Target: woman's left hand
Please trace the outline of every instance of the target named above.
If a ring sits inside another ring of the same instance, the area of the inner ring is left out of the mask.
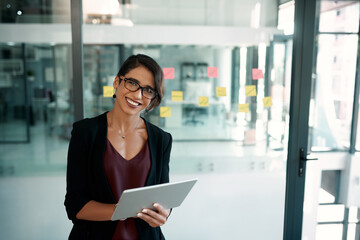
[[[165,224],[170,213],[170,209],[166,209],[161,205],[157,203],[154,203],[153,205],[156,210],[146,209],[148,208],[143,209],[142,212],[138,213],[137,216],[141,219],[145,221],[152,227],[157,227],[161,226]]]

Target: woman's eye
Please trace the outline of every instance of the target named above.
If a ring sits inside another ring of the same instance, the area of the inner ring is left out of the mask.
[[[153,90],[148,88],[144,88],[144,92],[145,91],[152,94],[154,91]]]
[[[137,86],[137,83],[133,81],[132,82],[131,80],[127,82],[134,86]]]

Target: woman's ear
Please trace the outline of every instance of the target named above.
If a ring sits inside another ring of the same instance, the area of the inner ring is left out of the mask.
[[[116,76],[113,83],[113,87],[116,89],[120,84],[120,80],[119,76]]]

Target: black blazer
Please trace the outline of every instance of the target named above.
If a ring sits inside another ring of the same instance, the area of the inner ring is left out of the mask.
[[[106,113],[93,118],[84,119],[74,123],[68,151],[67,174],[67,184],[65,200],[64,204],[69,218],[74,223],[69,239],[112,239],[113,234],[117,225],[117,221],[88,221],[76,219],[76,215],[88,201],[93,200],[104,203],[117,203],[118,199],[113,196],[111,189],[104,170],[104,155],[106,146],[107,132],[107,122]],[[169,162],[172,143],[172,138],[170,134],[162,130],[149,122],[145,121],[148,135],[148,142],[150,151],[151,165],[148,177],[145,186],[169,182]],[[160,227],[152,228],[143,220],[136,218],[135,223],[140,239],[164,239]]]

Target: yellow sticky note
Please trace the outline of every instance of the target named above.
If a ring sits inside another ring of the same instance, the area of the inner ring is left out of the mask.
[[[103,96],[106,97],[112,97],[114,93],[113,90],[113,86],[103,86]]]
[[[209,98],[207,97],[199,96],[199,106],[202,107],[208,107],[209,105]]]
[[[167,117],[171,117],[171,107],[160,107],[160,117],[165,117],[163,118]]]
[[[262,101],[263,101],[264,107],[271,107],[272,105],[272,97],[264,97]]]
[[[226,96],[226,88],[224,87],[216,87],[216,95],[217,97],[221,97]]]
[[[179,101],[179,102],[183,101],[183,91],[172,91],[172,101]]]
[[[249,103],[244,103],[246,104],[239,104],[239,112],[241,112],[248,113],[249,111]]]
[[[247,86],[246,87],[246,96],[256,96],[256,85],[249,85]]]

